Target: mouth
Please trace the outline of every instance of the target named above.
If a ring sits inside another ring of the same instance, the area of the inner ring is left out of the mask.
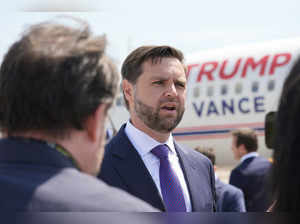
[[[176,110],[176,106],[164,106],[162,107],[161,108],[161,109],[169,111],[175,111]]]
[[[177,104],[173,103],[168,103],[163,105],[162,104],[161,110],[168,112],[173,112],[173,113],[177,111]]]

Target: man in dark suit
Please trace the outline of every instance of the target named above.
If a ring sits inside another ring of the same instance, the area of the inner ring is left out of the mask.
[[[174,140],[171,133],[180,121],[184,112],[186,89],[186,69],[183,63],[183,54],[178,50],[168,46],[143,46],[133,51],[126,59],[122,67],[122,74],[123,78],[122,85],[125,101],[130,114],[130,120],[122,126],[118,133],[107,145],[101,170],[99,177],[111,185],[125,190],[149,203],[160,210],[171,212],[200,211],[213,211],[215,205],[214,174],[212,164],[207,158],[191,149],[180,146]]]
[[[106,43],[104,36],[93,37],[88,25],[82,21],[70,19],[74,26],[62,25],[70,20],[65,17],[66,21],[48,22],[34,25],[27,30],[21,38],[12,45],[3,60],[0,71],[0,126],[4,137],[0,141],[0,210],[27,211],[157,211],[153,207],[121,190],[109,186],[94,176],[98,174],[104,151],[105,123],[107,112],[115,97],[118,87],[119,78],[114,65],[106,56],[104,51]]]
[[[246,206],[246,210],[252,212],[266,211],[270,203],[269,191],[267,189],[267,181],[271,165],[271,163],[266,159],[258,155],[257,151],[258,147],[257,135],[254,130],[250,129],[240,129],[232,132],[233,139],[232,140],[232,149],[235,159],[240,161],[239,165],[232,170],[230,177],[229,183],[239,188],[243,191],[245,198]]]
[[[230,184],[227,184],[223,182],[218,178],[216,174],[215,175],[215,185],[216,189],[217,207],[217,212],[246,212],[244,196],[242,191],[236,187]],[[217,170],[216,161],[216,157],[213,149],[212,148],[200,147],[196,147],[195,150],[201,153],[209,158],[213,165],[215,171]]]

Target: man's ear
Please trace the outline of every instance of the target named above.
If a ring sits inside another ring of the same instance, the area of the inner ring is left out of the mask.
[[[246,153],[247,155],[247,152],[246,148],[244,144],[241,144],[238,148],[241,156],[245,155]]]
[[[124,97],[125,97],[127,101],[132,102],[133,100],[133,86],[128,80],[124,79],[122,82],[122,87],[124,95]]]
[[[86,121],[85,125],[87,132],[88,136],[93,142],[98,141],[99,137],[100,136],[104,134],[103,132],[105,131],[104,128],[106,120],[107,114],[108,104],[100,104],[96,110],[92,115],[90,115]]]

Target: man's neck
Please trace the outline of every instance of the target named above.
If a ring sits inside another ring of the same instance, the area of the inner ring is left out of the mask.
[[[80,150],[77,150],[81,143],[82,142],[81,135],[77,135],[76,137],[69,137],[69,136],[65,138],[56,138],[49,135],[41,131],[28,131],[24,132],[20,132],[7,135],[7,137],[18,137],[28,139],[34,139],[44,141],[48,143],[53,144],[51,143],[57,144],[64,148],[64,150],[68,152],[72,158],[76,163],[79,169],[82,171],[89,170],[84,166],[89,163],[83,162],[84,155],[83,157],[80,152]]]
[[[142,121],[134,120],[131,119],[130,121],[132,125],[141,131],[148,135],[152,138],[161,143],[163,143],[167,141],[170,135],[170,132],[163,133],[161,132],[156,131],[150,128],[146,125]]]
[[[245,154],[240,158],[240,162],[242,162],[249,158],[258,156],[258,154],[255,150],[255,152],[248,152]]]
[[[32,131],[28,131],[26,132],[19,132],[7,135],[8,134],[3,135],[6,137],[14,137],[28,139],[34,139],[51,143],[55,143],[59,144],[56,139],[47,135],[42,133],[43,132]]]

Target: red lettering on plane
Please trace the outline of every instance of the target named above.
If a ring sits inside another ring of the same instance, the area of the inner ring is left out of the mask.
[[[195,67],[199,66],[199,64],[189,64],[191,65],[187,65],[187,70],[186,77],[187,79],[190,73],[192,68]]]
[[[269,74],[272,75],[274,74],[276,68],[285,65],[289,62],[291,58],[291,54],[289,53],[283,53],[281,54],[276,54],[273,59],[270,69]],[[282,61],[280,63],[279,61],[280,57]]]
[[[225,74],[225,71],[224,71],[227,64],[228,60],[225,60],[222,64],[221,68],[220,69],[220,78],[223,79],[230,79],[234,77],[238,70],[242,59],[240,57],[235,64],[235,66],[233,72],[232,72],[229,74]]]
[[[278,53],[280,54],[275,54],[273,58],[269,55],[265,55],[260,58],[255,59],[255,57],[247,57],[243,66],[241,65],[244,58],[238,58],[233,65],[232,67],[229,63],[228,59],[221,62],[213,61],[205,62],[201,64],[191,64],[187,66],[187,76],[189,75],[192,69],[200,67],[199,71],[197,75],[197,82],[201,82],[204,76],[209,81],[214,81],[214,80],[218,74],[220,79],[226,80],[231,79],[237,75],[240,70],[241,72],[240,77],[245,78],[250,69],[259,71],[259,76],[264,76],[266,73],[267,64],[270,64],[268,75],[273,75],[276,69],[283,66],[287,65],[291,61],[292,55],[291,53]],[[220,64],[219,74],[216,73]],[[230,70],[227,68],[232,68],[234,69]]]
[[[197,78],[197,82],[201,82],[202,76],[205,75],[206,75],[208,80],[210,81],[214,81],[213,80],[212,72],[214,72],[218,65],[218,62],[212,61],[214,62],[209,62],[203,63]]]
[[[266,66],[267,64],[268,58],[269,60],[269,55],[264,56],[261,60],[259,60],[256,64],[254,61],[253,57],[251,57],[247,58],[247,59],[244,66],[241,76],[243,79],[246,75],[248,66],[252,66],[250,67],[254,70],[257,66],[261,65],[260,74],[260,76],[264,75]]]

